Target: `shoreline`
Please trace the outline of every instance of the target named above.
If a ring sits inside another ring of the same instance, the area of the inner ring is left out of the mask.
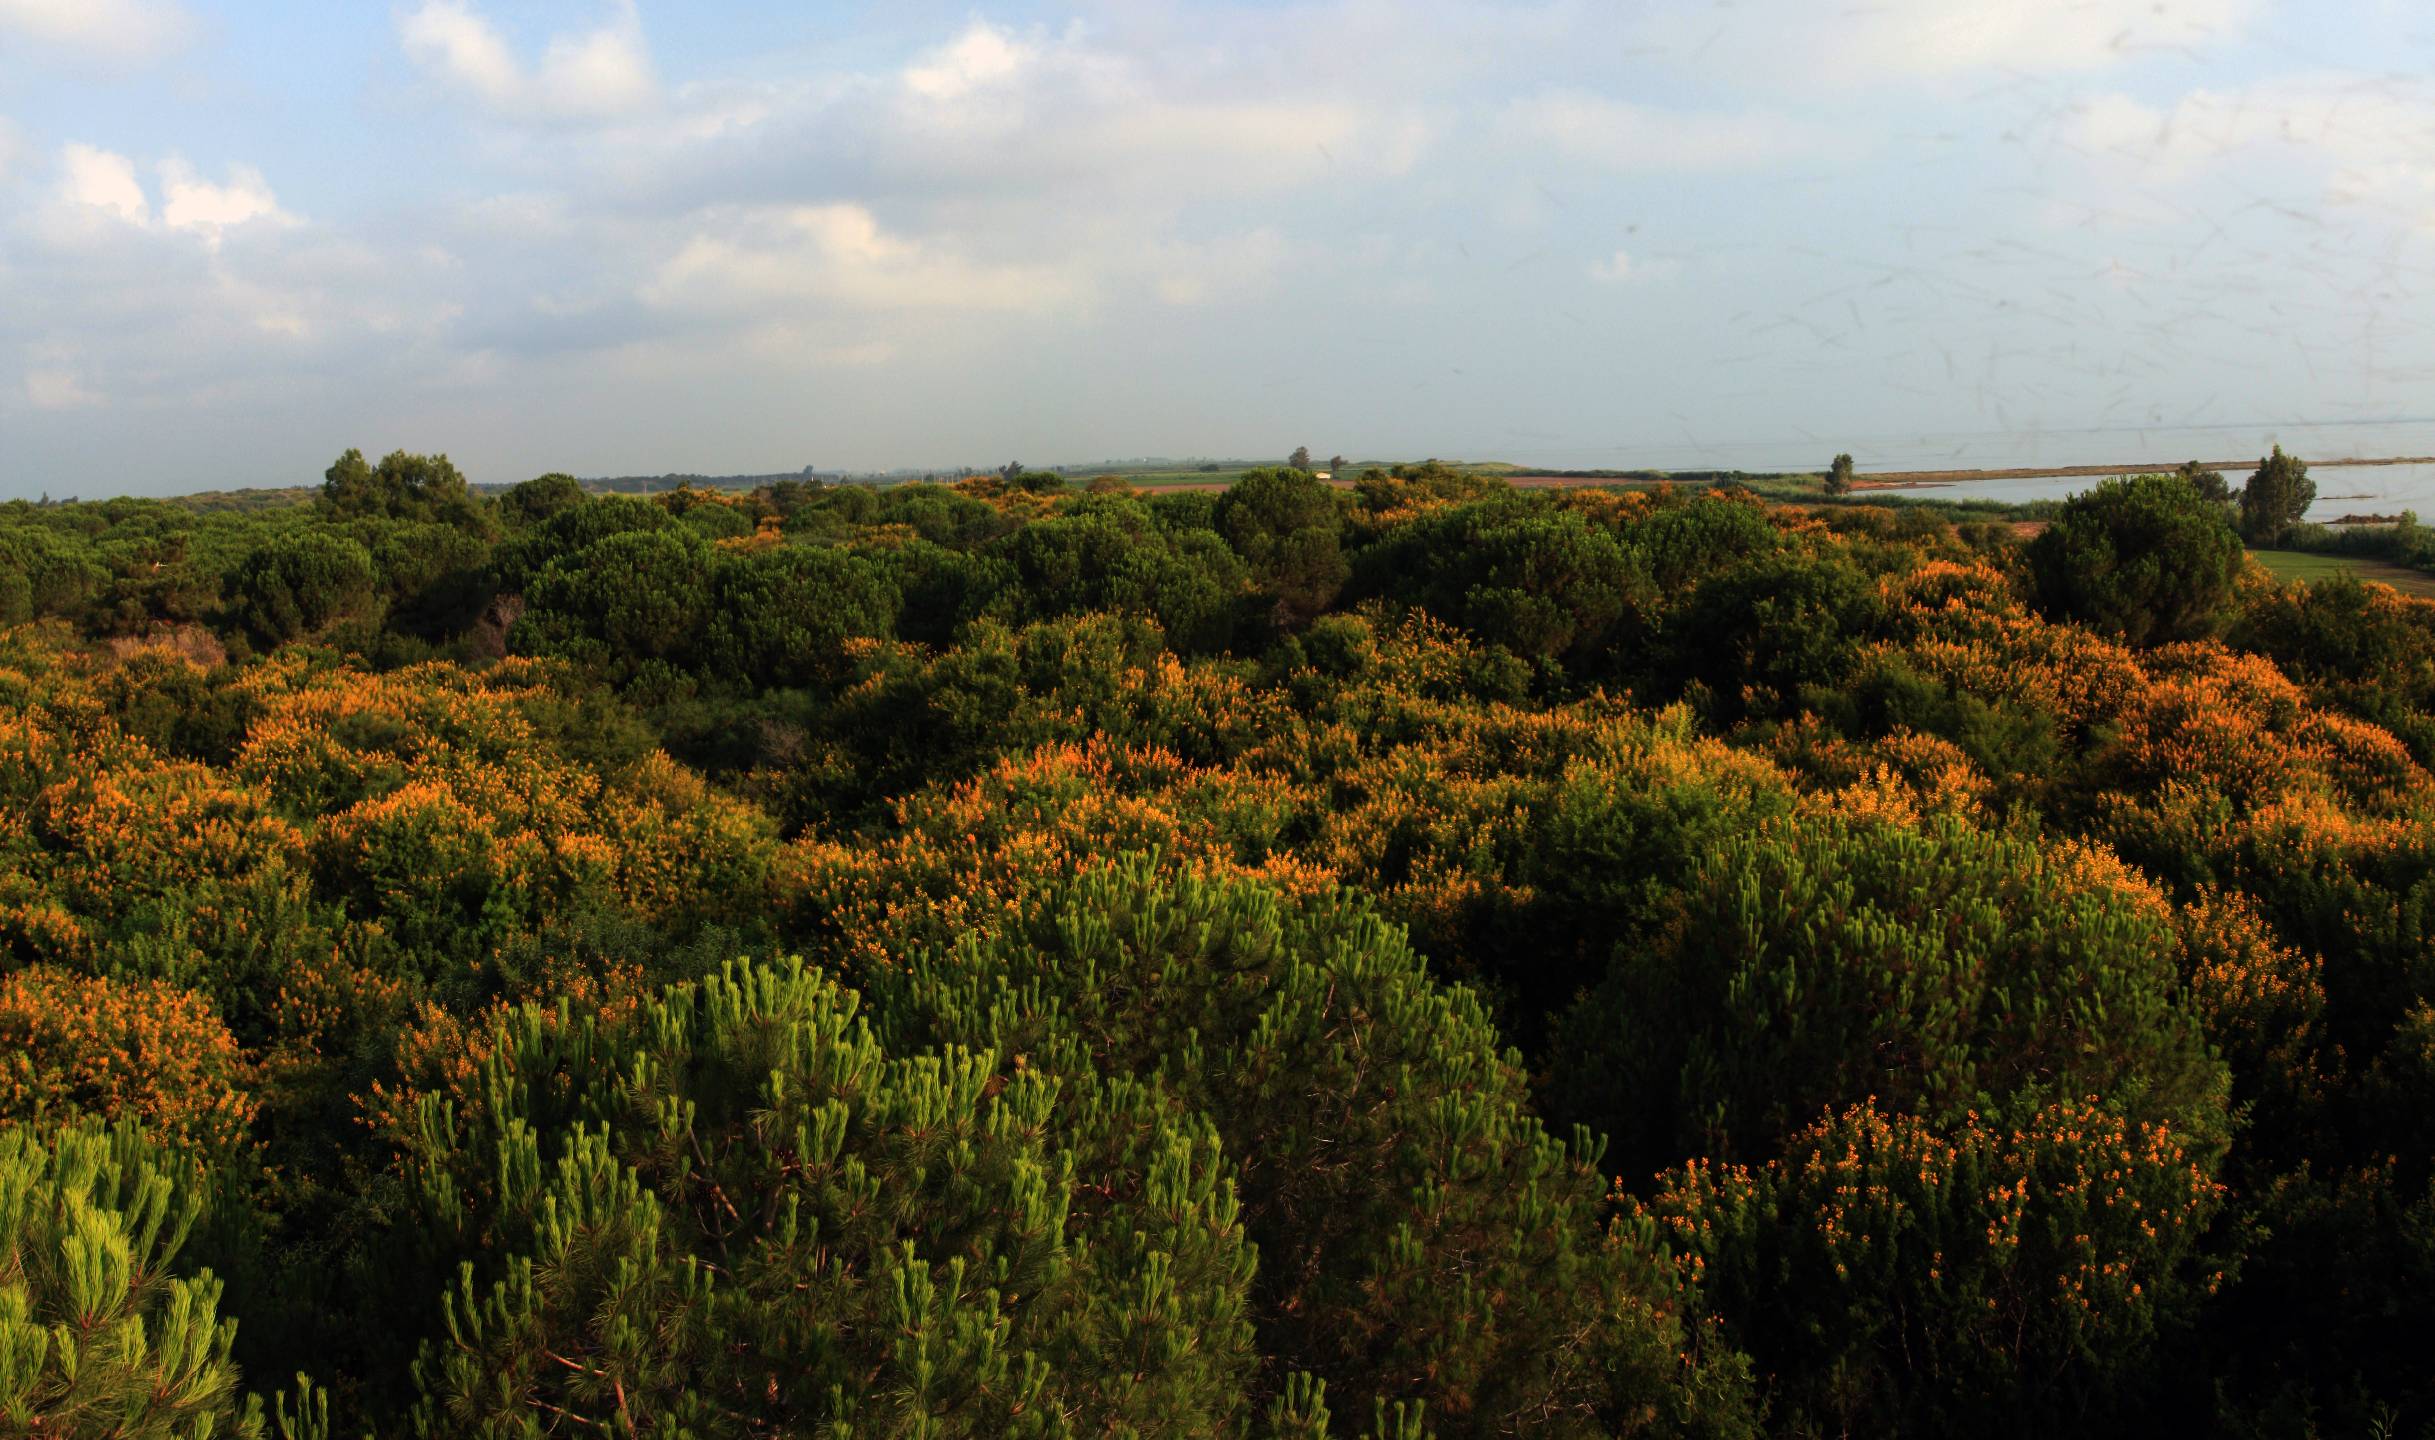
[[[2122,476],[2171,472],[2179,466],[2095,464],[1885,472],[1855,475],[1853,493],[1951,487],[1991,481]],[[1745,472],[1687,471],[1576,471],[1515,469],[1500,476],[1509,484],[1524,489],[1592,488],[1673,483],[1710,484]],[[2388,457],[2347,457],[2305,461],[2311,470],[2419,465],[2435,466],[2435,456],[2396,456]],[[1142,489],[1164,492],[1223,492],[1232,481],[1192,481],[1139,484]],[[2257,463],[2254,459],[2200,461],[2233,483],[2250,472]],[[1746,472],[1751,480],[1810,479],[1816,472]],[[1325,481],[1333,489],[1350,490],[1355,482],[1341,477]]]
[[[1855,475],[1854,490],[1938,487],[1985,481],[2023,479],[2099,477],[2170,472],[2178,468],[2134,465],[2080,465],[2070,466],[1935,470]],[[2419,456],[2337,458],[2306,461],[2309,470],[2435,464],[2435,457]],[[2255,468],[2257,461],[2249,459],[2200,461],[2207,468],[2223,472],[2229,481],[2236,473]]]

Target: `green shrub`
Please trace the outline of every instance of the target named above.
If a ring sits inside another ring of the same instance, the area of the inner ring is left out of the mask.
[[[686,669],[699,654],[710,613],[712,549],[689,532],[654,528],[611,534],[549,564],[526,591],[530,606],[514,630],[514,643],[535,653],[564,655],[614,674],[630,673],[640,663],[659,659]]]
[[[1606,981],[1564,1021],[1556,1048],[1557,1090],[1616,1138],[1628,1178],[1685,1156],[1758,1161],[1824,1108],[1870,1100],[1947,1125],[1974,1113],[2016,1118],[2053,1099],[2102,1094],[2136,1120],[2170,1121],[2184,1134],[2221,1140],[2225,1076],[2179,1003],[2178,940],[2161,899],[2122,889],[2094,859],[1944,821],[1911,826],[1816,818],[1726,837],[1685,882],[1676,920],[1647,951],[1621,950]]]
[[[334,622],[363,613],[373,602],[378,578],[373,556],[361,545],[343,536],[316,529],[287,529],[274,533],[250,551],[238,565],[230,583],[232,609],[236,620],[265,643],[275,645],[318,632]]]
[[[1626,531],[1626,540],[1644,557],[1653,581],[1662,594],[1684,590],[1723,566],[1775,551],[1786,541],[1761,506],[1744,497],[1704,495],[1664,504]]]
[[[396,450],[373,466],[356,449],[349,449],[327,470],[321,493],[321,507],[334,516],[350,519],[368,517],[431,523],[485,532],[491,527],[486,505],[444,455],[418,455]]]
[[[537,525],[562,511],[585,503],[587,496],[580,483],[572,476],[554,472],[516,485],[498,498],[499,511],[509,523],[521,526]]]
[[[1611,649],[1634,647],[1644,635],[1656,595],[1644,565],[1609,532],[1580,514],[1539,501],[1507,497],[1433,512],[1396,529],[1358,554],[1355,593],[1425,608],[1440,619],[1463,627],[1484,644],[1502,646],[1528,658],[1596,667],[1608,664]]]
[[[1647,1208],[1760,1369],[1776,1432],[1789,1435],[2045,1435],[2115,1429],[2142,1392],[2158,1392],[2157,1341],[2184,1330],[2221,1277],[2203,1262],[2202,1240],[2221,1201],[2219,1188],[2167,1127],[2135,1125],[2091,1102],[2057,1101],[2004,1128],[1967,1116],[1949,1131],[1863,1104],[1828,1116],[1789,1139],[1784,1157],[1758,1168],[1696,1163],[1664,1176]]]
[[[1838,686],[1858,661],[1863,643],[1884,623],[1884,608],[1870,579],[1841,557],[1764,554],[1708,574],[1665,619],[1664,650],[1672,678],[1704,687],[1718,719],[1729,723],[1746,715],[1771,714],[1810,686]]]
[[[2141,647],[2212,635],[2228,607],[2241,561],[2241,544],[2221,510],[2180,475],[2147,475],[2108,481],[2069,500],[2029,547],[2028,558],[2038,603],[2049,617],[2087,624]]]
[[[891,578],[873,561],[853,553],[814,547],[789,547],[722,557],[712,572],[711,631],[704,645],[711,667],[732,682],[750,688],[797,685],[841,679],[847,670],[846,644],[851,638],[890,635],[901,599]]]
[[[12,556],[0,551],[0,625],[15,625],[33,618],[34,609],[32,585],[22,565]]]
[[[1261,469],[1248,472],[1215,501],[1214,526],[1250,566],[1255,585],[1274,602],[1275,619],[1288,626],[1303,624],[1327,610],[1351,574],[1341,546],[1342,506],[1333,490],[1302,470]]]

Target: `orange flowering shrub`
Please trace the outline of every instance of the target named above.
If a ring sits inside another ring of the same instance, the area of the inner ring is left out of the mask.
[[[302,957],[283,974],[271,1006],[273,1032],[281,1045],[265,1062],[289,1073],[309,1068],[327,1053],[342,1053],[361,1036],[387,1033],[396,1028],[410,1008],[406,983],[397,976],[382,974],[334,946],[328,954]]]
[[[225,1026],[200,996],[145,980],[112,981],[38,967],[0,977],[0,1122],[49,1124],[80,1116],[106,1121],[131,1120],[160,1141],[224,1156],[247,1144],[257,1107],[252,1066]]]
[[[1915,624],[1950,637],[1971,633],[1992,636],[2001,632],[2003,618],[2020,613],[2019,601],[2006,575],[1979,559],[1966,562],[1933,559],[1910,568],[1887,573],[1878,579],[1879,594],[1890,607]]]
[[[433,663],[373,675],[303,650],[285,650],[210,684],[241,698],[242,731],[217,761],[168,758],[113,718],[163,680],[200,675],[184,661],[139,655],[128,665],[71,648],[61,635],[21,630],[0,654],[24,701],[0,716],[0,960],[180,983],[204,994],[248,1045],[291,1048],[283,1074],[396,1012],[398,982],[484,995],[547,971],[550,953],[632,945],[658,925],[683,933],[710,922],[761,924],[776,833],[762,814],[657,755],[615,771],[567,755],[562,667],[511,659],[479,673]],[[155,716],[143,722],[167,735],[177,727]]]
[[[1995,812],[1994,783],[1959,745],[1943,737],[1900,727],[1874,740],[1853,740],[1840,734],[1813,715],[1803,715],[1776,728],[1768,752],[1788,771],[1801,777],[1822,807],[1857,816],[1871,816],[1911,823],[1939,814],[1986,820]]]
[[[979,778],[918,793],[897,804],[892,834],[848,843],[806,836],[786,848],[773,879],[792,934],[836,947],[829,956],[849,973],[893,965],[909,950],[995,932],[1039,886],[1065,880],[1114,853],[1158,852],[1171,864],[1196,863],[1251,874],[1271,875],[1277,867],[1256,861],[1236,864],[1215,817],[1190,811],[1219,772],[1197,772],[1166,751],[1096,743],[1084,746],[1053,745],[1001,761]],[[1313,869],[1301,888],[1322,888],[1329,877]]]
[[[2260,1107],[2252,1126],[2264,1126],[2271,1149],[2286,1154],[2299,1139],[2290,1129],[2323,1102],[2325,1055],[2323,961],[2281,941],[2253,900],[2234,892],[2203,890],[2175,915],[2182,940],[2182,966],[2194,1010],[2210,1041],[2231,1062],[2235,1100]]]
[[[2011,701],[2061,718],[2074,732],[2082,732],[2118,711],[2146,680],[2135,651],[2077,627],[2048,624],[2016,610],[1998,615],[1966,606],[1927,612],[1915,606],[1907,614],[1916,632],[1901,644],[1900,653],[1920,671],[1981,699]]]
[[[541,847],[533,835],[502,836],[447,787],[428,781],[414,781],[331,815],[314,837],[325,890],[344,900],[351,914],[376,923],[399,945],[413,951],[449,955],[460,952],[460,939],[479,931],[493,902],[514,903],[504,891],[529,877],[523,873]]]
[[[2299,789],[2319,788],[2352,805],[2379,809],[2412,780],[2424,778],[2403,746],[2388,733],[2309,706],[2304,693],[2263,657],[2230,655],[2213,646],[2186,646],[2156,654],[2149,683],[2131,694],[2113,718],[2117,737],[2106,758],[2111,783],[2132,793],[2165,779],[2201,778],[2236,805],[2250,806]]]
[[[28,820],[55,859],[54,890],[71,905],[96,911],[176,890],[240,880],[269,871],[296,868],[305,848],[298,829],[269,810],[261,791],[229,783],[204,766],[156,759],[53,783],[34,797]]]
[[[679,919],[752,912],[766,900],[777,838],[775,825],[756,807],[711,789],[697,776],[656,752],[637,765],[618,787],[604,794],[583,828],[585,840],[561,852],[561,863],[579,868],[594,851],[592,835],[606,840],[616,859],[611,871],[613,889],[619,899],[646,917]]]
[[[261,715],[232,769],[262,786],[288,813],[311,817],[315,891],[420,960],[415,968],[488,966],[518,937],[579,912],[621,906],[647,922],[698,923],[706,913],[753,913],[764,896],[775,833],[763,815],[655,753],[612,779],[568,760],[543,736],[526,705],[550,699],[554,669],[536,662],[510,660],[477,677],[449,666],[420,666],[380,676],[324,675],[274,663],[257,674]]]
[[[1781,1423],[1794,1432],[1963,1434],[2058,1425],[2104,1409],[2115,1388],[2135,1381],[2158,1336],[2188,1322],[2194,1302],[2221,1281],[2202,1259],[2201,1240],[2223,1191],[2167,1127],[2132,1125],[2094,1101],[2062,1100],[2013,1129],[1994,1127],[1972,1114],[1950,1131],[1864,1103],[1827,1116],[1787,1141],[1785,1157],[1758,1168],[1694,1161],[1666,1174],[1646,1204],[1624,1197],[1627,1214],[1655,1218],[1684,1271],[1751,1353]]]
[[[844,841],[816,835],[791,845],[776,880],[791,933],[819,932],[874,964],[909,925],[940,940],[987,924],[988,911],[1034,882],[1114,852],[1160,851],[1173,859],[1263,878],[1292,894],[1311,894],[1335,882],[1367,891],[1444,967],[1569,991],[1587,958],[1602,962],[1614,935],[1584,915],[1649,914],[1661,874],[1736,806],[1789,805],[1790,786],[1767,761],[1694,736],[1680,711],[1655,723],[1603,699],[1544,712],[1417,693],[1389,680],[1365,680],[1336,701],[1342,715],[1268,717],[1229,764],[1193,759],[1169,744],[1055,743],[999,760],[977,779],[923,790],[898,802],[881,832]],[[1460,665],[1430,672],[1449,653],[1425,625],[1356,635],[1387,669],[1417,664],[1436,686],[1457,687]]]

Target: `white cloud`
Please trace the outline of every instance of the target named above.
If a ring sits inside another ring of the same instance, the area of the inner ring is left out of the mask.
[[[2091,71],[2158,53],[2189,51],[2233,40],[2261,6],[2256,0],[1927,0],[1881,0],[1877,5],[1835,12],[1820,38],[1820,65],[1920,76],[1941,76],[1993,68],[2021,71]]]
[[[60,158],[59,199],[68,206],[85,211],[105,213],[127,223],[140,226],[150,223],[150,203],[137,179],[133,163],[124,155],[79,143],[64,145]]]
[[[640,291],[646,305],[698,319],[748,320],[765,317],[773,307],[868,311],[970,311],[1041,312],[1074,302],[1080,289],[1071,276],[1051,266],[977,261],[936,243],[911,240],[886,232],[867,208],[842,203],[755,211],[723,211],[698,217],[701,226]]]
[[[248,165],[230,166],[228,183],[216,186],[197,177],[186,163],[175,158],[161,162],[162,199],[161,218],[170,229],[197,232],[215,246],[226,229],[256,221],[293,223],[281,209],[260,171]]]
[[[1684,269],[1684,257],[1671,254],[1635,254],[1620,249],[1592,261],[1585,269],[1592,282],[1605,286],[1624,286],[1643,287],[1680,276]]]
[[[0,209],[0,355],[23,352],[22,368],[0,365],[0,413],[70,412],[100,407],[113,415],[215,406],[243,393],[259,403],[291,404],[303,393],[402,367],[448,325],[446,282],[414,258],[411,241],[384,235],[376,252],[284,212],[261,172],[240,164],[208,177],[176,156],[157,162],[86,144],[69,144],[43,158],[40,189],[22,209]],[[339,348],[368,334],[381,334],[387,358],[366,368]]]
[[[1696,173],[1751,168],[1811,151],[1817,128],[1765,113],[1675,112],[1578,91],[1556,91],[1512,102],[1505,121],[1517,138],[1618,173]]]
[[[2160,150],[2172,140],[2166,113],[2123,94],[2105,94],[2083,102],[2071,120],[2070,136],[2078,143],[2099,151],[2120,152],[2146,147]]]
[[[649,106],[657,94],[657,81],[636,12],[629,0],[610,24],[588,33],[554,36],[544,52],[536,77],[542,103],[553,113],[574,116],[624,114]]]
[[[203,187],[240,197],[235,207],[207,209],[178,229],[159,214],[142,226],[64,199],[20,217],[0,218],[0,246],[10,262],[0,282],[0,351],[22,347],[27,357],[22,375],[0,380],[0,411],[13,403],[47,411],[104,405],[114,414],[209,407],[234,401],[291,406],[351,385],[381,383],[405,392],[435,367],[430,354],[452,315],[448,277],[413,256],[411,245],[384,237],[379,248],[351,242],[300,219],[263,216],[222,224],[245,206],[246,184]],[[366,360],[361,341],[380,336],[379,357]],[[105,164],[113,189],[125,173]]]
[[[958,39],[907,68],[901,77],[906,88],[923,99],[946,102],[959,100],[982,88],[1012,81],[1037,60],[1038,50],[983,22],[975,22]]]
[[[167,0],[0,0],[0,34],[12,33],[59,48],[107,60],[130,61],[154,57],[181,44],[193,31],[192,21],[182,7]]]
[[[7,116],[0,116],[0,183],[5,183],[13,167],[21,147],[17,128]]]
[[[261,171],[249,165],[231,165],[226,183],[216,185],[200,177],[187,162],[173,156],[157,164],[161,196],[158,214],[138,177],[136,163],[124,154],[73,142],[60,150],[54,205],[48,214],[54,238],[87,232],[101,216],[141,230],[158,226],[200,239],[207,249],[216,250],[228,230],[251,223],[294,224],[294,218],[282,211]]]
[[[631,114],[651,106],[659,93],[652,62],[633,0],[618,0],[605,22],[594,30],[558,34],[548,41],[537,64],[528,71],[495,25],[465,0],[427,0],[398,18],[400,41],[409,58],[502,115],[518,119],[597,120]]]
[[[2120,94],[2100,95],[2082,105],[2063,128],[2061,138],[2090,157],[2100,180],[2124,195],[2157,201],[2168,191],[2222,175],[2254,177],[2262,166],[2297,167],[2324,187],[2309,203],[2377,211],[2410,228],[2435,228],[2435,88],[2419,82],[2327,75],[2284,77],[2235,91],[2192,90],[2169,106],[2152,106]],[[2152,205],[2147,212],[2162,217],[2176,212]]]
[[[520,68],[497,30],[469,6],[454,0],[430,0],[398,20],[401,41],[409,58],[425,68],[435,70],[494,104],[506,105],[519,99],[524,83]]]
[[[26,401],[36,409],[53,411],[87,408],[100,404],[103,397],[86,387],[72,370],[45,368],[27,370],[23,380]]]
[[[1731,6],[1680,4],[1643,8],[1607,28],[1608,35],[1670,67],[1690,67],[1754,90],[1848,95],[1890,83],[1915,84],[1996,75],[2012,78],[2093,73],[2158,57],[2193,58],[2240,43],[2272,0],[1873,0],[1861,5],[1822,4],[1815,0],[1746,0]],[[1573,38],[1578,45],[1595,45],[1593,21]]]
[[[1179,74],[1168,57],[1103,49],[1081,30],[1056,39],[1022,38],[982,22],[890,76],[895,94],[876,107],[858,95],[813,122],[831,144],[837,132],[867,134],[879,152],[873,159],[891,175],[928,177],[978,187],[1038,191],[1050,185],[1093,193],[1164,194],[1180,200],[1221,191],[1264,191],[1310,183],[1334,173],[1403,173],[1428,137],[1409,112],[1256,79]]]

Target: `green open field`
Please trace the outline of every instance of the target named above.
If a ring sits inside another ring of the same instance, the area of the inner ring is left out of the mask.
[[[2407,594],[2435,599],[2435,576],[2381,561],[2344,556],[2280,550],[2252,550],[2249,555],[2279,577],[2287,579],[2318,580],[2349,573],[2362,580],[2386,583]]]

